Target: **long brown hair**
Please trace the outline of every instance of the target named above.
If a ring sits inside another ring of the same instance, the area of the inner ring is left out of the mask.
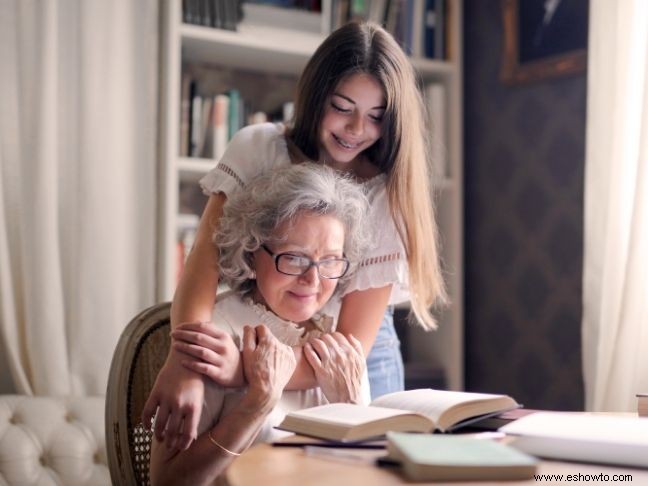
[[[407,252],[412,312],[424,328],[436,328],[435,320],[430,311],[432,304],[446,302],[446,293],[439,262],[437,229],[431,199],[423,105],[413,67],[393,37],[377,24],[351,22],[334,31],[318,48],[307,64],[298,83],[293,124],[287,135],[308,159],[319,160],[319,139],[320,125],[329,98],[339,83],[350,75],[362,73],[371,75],[382,85],[386,99],[386,108],[383,118],[381,138],[364,152],[371,162],[387,175],[387,190],[391,212]]]

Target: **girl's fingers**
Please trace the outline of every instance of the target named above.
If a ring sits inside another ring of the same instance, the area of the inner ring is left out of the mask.
[[[222,365],[223,360],[221,355],[206,348],[181,342],[174,342],[172,345],[174,349],[182,353],[208,363],[218,366]]]
[[[199,332],[178,330],[174,330],[171,334],[172,339],[175,341],[182,341],[214,349],[220,349],[224,348],[223,341],[227,338],[224,336],[215,336]]]
[[[164,431],[165,431],[170,410],[163,406],[159,406],[157,410],[154,420],[154,433],[158,441],[164,441]]]

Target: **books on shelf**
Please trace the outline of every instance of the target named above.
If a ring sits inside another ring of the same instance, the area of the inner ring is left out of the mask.
[[[648,419],[636,417],[607,414],[597,414],[577,412],[537,412],[517,420],[499,429],[508,435],[514,436],[515,440],[511,444],[519,450],[541,457],[565,460],[629,466],[648,467]]]
[[[242,13],[241,6],[241,0],[182,0],[182,17],[184,23],[230,30],[236,30],[238,22],[241,20]]]
[[[233,88],[223,93],[219,93],[215,95],[203,94],[199,88],[198,82],[187,73],[183,73],[181,83],[180,118],[179,137],[179,156],[184,157],[209,158],[219,160],[232,136],[245,125],[270,121],[289,121],[293,114],[293,102],[286,102],[277,107],[270,113],[252,109],[252,104],[242,96],[238,89]]]
[[[538,463],[537,459],[499,442],[487,439],[479,439],[445,435],[387,432],[387,449],[389,458],[400,463],[403,473],[409,480],[424,481],[517,480],[530,479],[537,470]]]
[[[648,393],[639,393],[635,396],[637,396],[637,412],[640,417],[648,417]]]
[[[384,435],[388,431],[428,432],[436,430],[443,432],[451,431],[485,417],[507,410],[518,408],[519,404],[511,397],[503,395],[448,391],[429,389],[416,389],[384,395],[372,401],[369,406],[344,403],[338,403],[319,406],[288,413],[279,428],[304,435],[342,442],[360,441]]]
[[[178,215],[177,226],[177,242],[176,249],[177,253],[176,276],[176,282],[179,282],[186,260],[193,246],[199,223],[199,216],[195,214],[185,214],[181,213]]]
[[[228,135],[229,125],[228,121],[229,103],[230,100],[228,96],[223,94],[214,96],[212,116],[212,124],[211,157],[215,160],[220,160],[224,152],[229,139]]]
[[[445,85],[438,83],[431,83],[426,86],[425,91],[426,104],[428,111],[430,133],[430,152],[432,172],[432,180],[436,183],[450,177],[447,144],[447,125],[446,110],[447,94]]]

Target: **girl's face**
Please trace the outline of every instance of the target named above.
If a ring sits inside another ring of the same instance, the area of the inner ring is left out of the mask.
[[[352,170],[359,154],[371,146],[380,138],[382,121],[386,105],[385,96],[381,86],[373,76],[366,74],[354,74],[342,80],[327,101],[320,127],[320,140],[321,156],[327,163],[336,169],[346,171]]]
[[[308,320],[327,303],[336,288],[338,280],[321,278],[316,267],[312,265],[305,274],[297,276],[280,273],[276,268],[274,258],[265,249],[261,248],[254,253],[254,265],[256,273],[256,286],[253,296],[254,301],[265,305],[281,318],[298,323]],[[299,215],[291,226],[284,222],[277,230],[277,234],[283,241],[279,243],[269,243],[266,247],[275,255],[283,253],[306,257],[314,261],[319,261],[329,258],[339,258],[343,256],[345,232],[343,224],[335,217],[328,215],[320,215],[306,212]]]

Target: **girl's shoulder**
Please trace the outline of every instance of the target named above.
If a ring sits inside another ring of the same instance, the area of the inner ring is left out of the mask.
[[[257,154],[261,155],[271,153],[269,154],[283,153],[287,151],[283,125],[269,122],[245,126],[234,134],[228,146],[231,152],[233,150],[239,153]]]
[[[218,165],[221,171],[235,174],[237,179],[245,185],[251,178],[263,171],[290,163],[289,159],[283,125],[271,123],[262,123],[245,127],[235,133]]]

